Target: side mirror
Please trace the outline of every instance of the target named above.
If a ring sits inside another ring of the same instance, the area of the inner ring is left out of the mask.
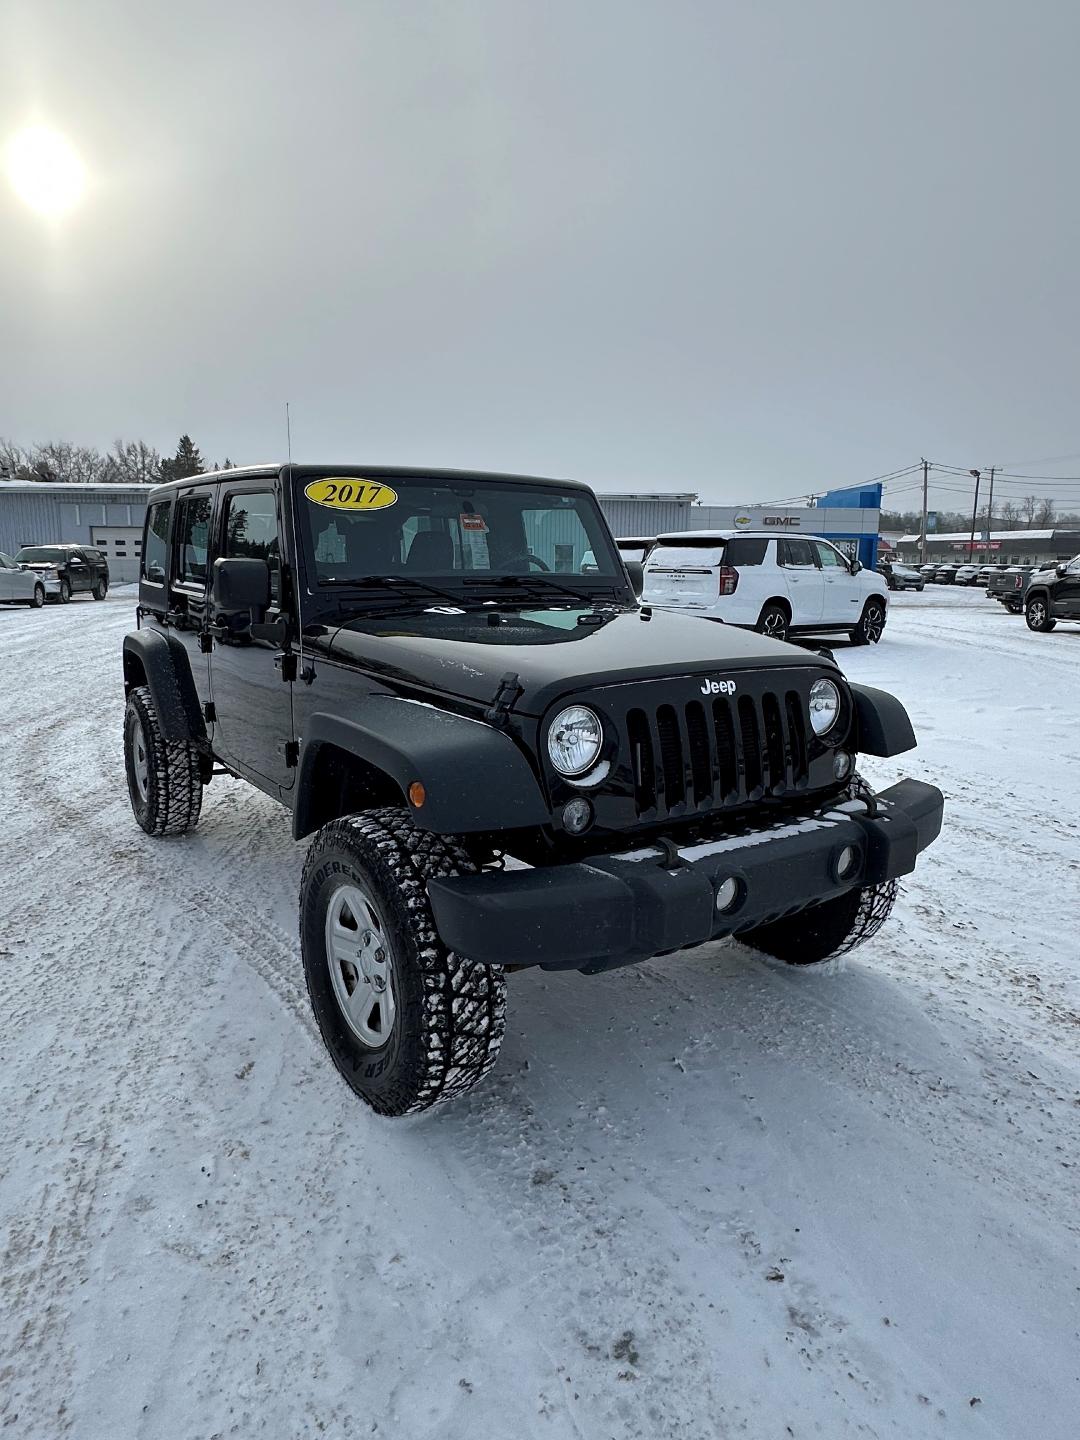
[[[863,567],[861,563],[858,559],[854,559],[851,563],[851,572],[853,575],[859,573]]]
[[[270,570],[266,561],[252,558],[220,559],[214,562],[213,571],[212,594],[215,606],[220,610],[228,612],[251,611],[264,612],[270,602]]]
[[[1068,572],[1068,564],[1062,563],[1056,566],[1055,572],[1058,577],[1064,577]]]
[[[632,586],[636,596],[640,597],[644,587],[644,565],[638,561],[629,560],[624,562]]]

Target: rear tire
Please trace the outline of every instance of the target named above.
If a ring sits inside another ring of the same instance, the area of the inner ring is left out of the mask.
[[[1037,633],[1048,633],[1055,628],[1056,621],[1051,618],[1048,600],[1041,595],[1037,595],[1026,602],[1025,609],[1025,618],[1028,629]]]
[[[876,934],[891,913],[897,892],[898,883],[894,880],[880,884],[853,889],[835,898],[815,905],[797,914],[757,928],[736,937],[743,943],[795,966],[813,965],[847,953]]]
[[[886,616],[885,608],[880,600],[872,598],[866,602],[860,621],[849,633],[852,644],[863,645],[879,642],[885,626]]]
[[[760,633],[769,637],[783,641],[788,638],[788,631],[791,621],[790,613],[782,603],[775,601],[771,601],[766,603],[762,610],[755,628]]]
[[[426,893],[427,879],[472,872],[476,868],[460,845],[416,828],[402,810],[385,808],[345,817],[324,826],[313,839],[304,867],[300,893],[300,932],[306,979],[317,1024],[336,1067],[352,1090],[381,1115],[398,1116],[418,1112],[465,1093],[488,1073],[496,1061],[505,1027],[505,979],[500,968],[473,963],[446,949],[438,935]]]
[[[143,830],[153,836],[174,836],[192,831],[199,820],[203,788],[198,750],[190,740],[168,743],[163,736],[151,693],[147,687],[135,687],[129,694],[124,725],[125,762],[129,794],[134,815]]]

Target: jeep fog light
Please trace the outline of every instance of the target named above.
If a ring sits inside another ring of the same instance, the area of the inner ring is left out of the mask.
[[[857,868],[859,861],[859,853],[855,846],[844,846],[837,857],[835,866],[837,878],[842,881],[853,875]]]
[[[554,718],[548,730],[547,745],[550,758],[556,770],[565,777],[579,776],[592,767],[600,753],[603,737],[601,724],[597,716],[585,706],[574,705],[565,709]]]
[[[839,750],[834,753],[834,774],[836,779],[841,780],[845,779],[851,773],[852,767],[852,757],[846,752]]]
[[[836,724],[840,713],[840,693],[834,682],[828,679],[818,679],[811,687],[809,699],[809,708],[812,727],[816,735],[823,736]]]
[[[570,834],[577,835],[583,833],[591,824],[593,816],[592,808],[589,802],[582,798],[577,798],[568,802],[562,811],[562,822],[564,827]]]
[[[734,907],[740,896],[740,885],[738,879],[734,877],[729,877],[720,884],[716,893],[716,909],[718,913],[725,913]]]

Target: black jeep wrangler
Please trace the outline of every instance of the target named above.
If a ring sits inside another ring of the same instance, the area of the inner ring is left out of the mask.
[[[641,567],[624,563],[590,489],[567,481],[442,471],[290,465],[225,471],[160,487],[149,496],[136,629],[123,640],[128,788],[137,821],[150,835],[177,836],[197,824],[204,786],[222,772],[245,778],[290,808],[295,839],[311,836],[299,897],[302,953],[313,1008],[329,1051],[348,1084],[382,1114],[404,1114],[466,1091],[493,1066],[503,1031],[505,973],[526,966],[597,972],[729,936],[796,965],[818,963],[872,936],[890,913],[897,881],[940,832],[943,800],[935,787],[907,779],[876,796],[855,775],[858,752],[892,756],[916,744],[905,709],[887,693],[847,683],[830,656],[637,602]]]

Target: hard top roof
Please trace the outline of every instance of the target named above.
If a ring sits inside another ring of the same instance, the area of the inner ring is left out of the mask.
[[[369,465],[355,464],[308,464],[294,463],[252,465],[205,473],[165,483],[155,488],[151,495],[226,481],[230,483],[250,478],[268,478],[280,474],[284,481],[295,475],[323,478],[340,476],[360,478],[466,481],[480,483],[504,483],[552,485],[591,493],[591,487],[584,482],[570,479],[433,467]]]

